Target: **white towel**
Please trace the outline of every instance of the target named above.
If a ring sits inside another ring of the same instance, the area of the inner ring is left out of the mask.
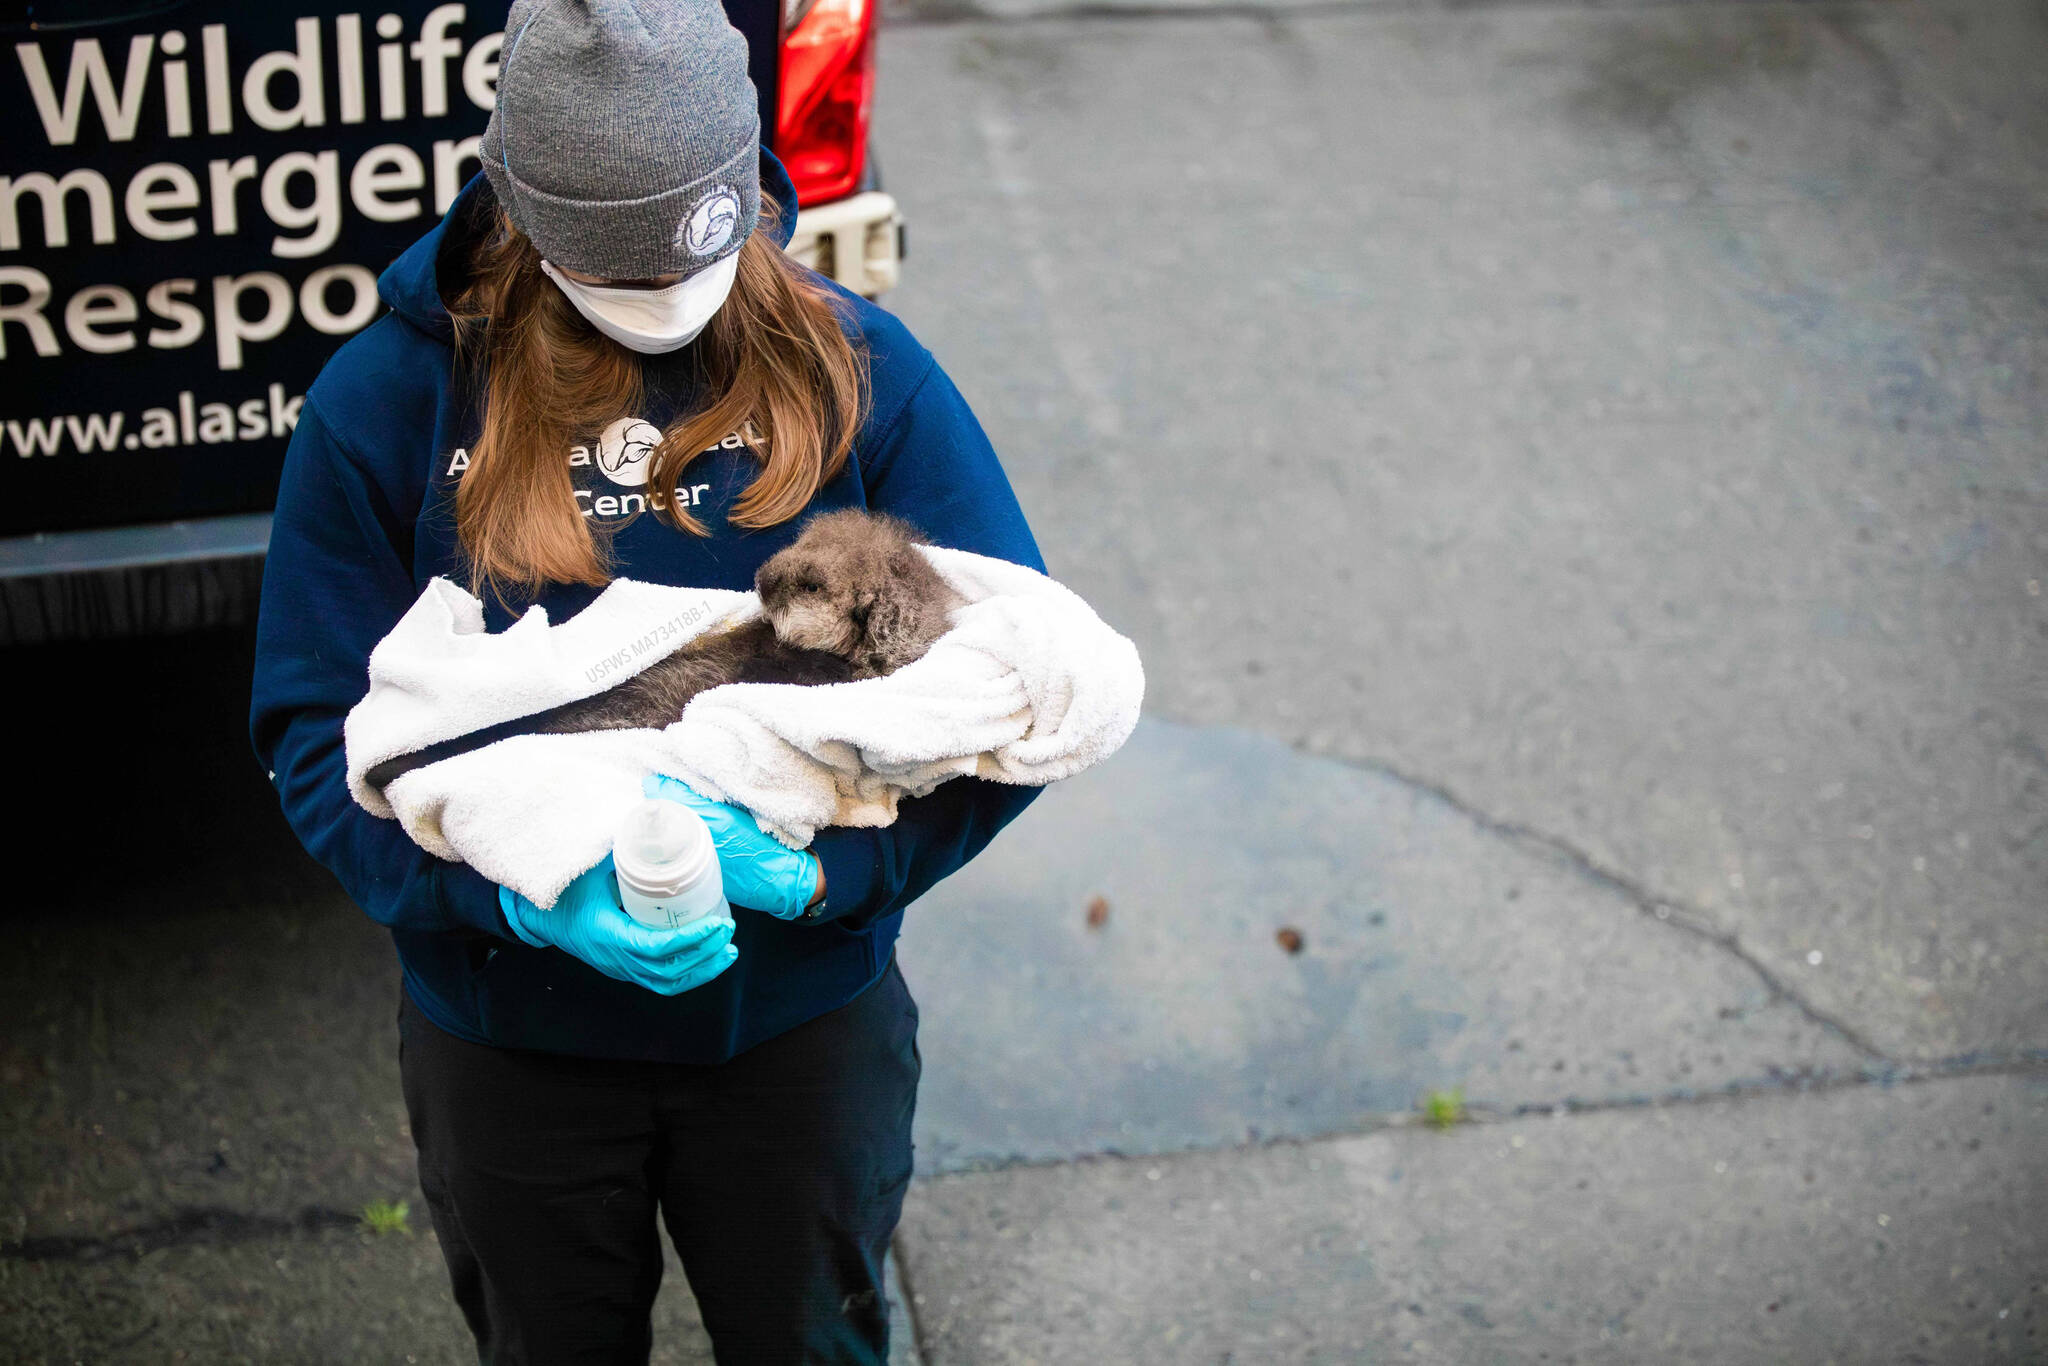
[[[355,799],[375,815],[397,818],[417,844],[440,857],[462,861],[541,906],[551,906],[567,882],[609,853],[614,832],[650,772],[675,775],[706,796],[747,806],[769,833],[801,849],[822,825],[887,826],[902,796],[921,796],[954,775],[1039,786],[1081,771],[1116,751],[1136,726],[1144,679],[1136,648],[1069,590],[1034,570],[971,552],[919,546],[939,574],[967,603],[925,656],[885,677],[830,685],[732,684],[702,692],[667,728],[516,736],[406,772],[378,794],[363,781],[367,770],[387,759],[607,690],[706,631],[760,615],[755,594],[616,580],[571,620],[554,626],[538,605],[502,633],[486,633],[480,601],[447,579],[435,578],[369,657],[369,692],[345,720],[348,778]]]

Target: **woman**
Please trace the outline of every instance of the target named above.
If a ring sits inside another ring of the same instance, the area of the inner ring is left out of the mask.
[[[767,839],[745,812],[670,786],[713,824],[734,916],[657,934],[624,917],[605,863],[587,872],[547,911],[422,849],[351,801],[344,782],[343,716],[365,691],[368,652],[436,574],[475,584],[498,631],[534,602],[562,621],[614,577],[743,590],[810,512],[851,506],[891,510],[941,543],[1044,568],[1013,494],[972,413],[931,358],[892,317],[794,265],[782,253],[797,205],[783,168],[761,147],[744,43],[713,0],[523,0],[513,6],[481,176],[380,281],[391,313],[340,349],[307,395],[283,470],[261,608],[251,731],[296,833],[370,915],[390,928],[403,965],[399,1056],[422,1184],[460,1305],[488,1362],[645,1361],[665,1222],[722,1362],[875,1361],[886,1351],[880,1266],[910,1174],[917,1012],[891,954],[903,907],[978,851],[1037,791],[960,778],[902,806],[887,830],[828,829],[802,854]]]

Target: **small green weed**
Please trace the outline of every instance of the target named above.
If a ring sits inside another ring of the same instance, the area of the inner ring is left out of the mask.
[[[1462,1088],[1454,1087],[1447,1090],[1433,1090],[1425,1094],[1420,1104],[1424,1122],[1432,1128],[1445,1130],[1467,1119]]]
[[[403,1199],[393,1202],[374,1200],[364,1205],[358,1217],[369,1232],[381,1236],[396,1233],[410,1234],[409,1220],[409,1203]]]

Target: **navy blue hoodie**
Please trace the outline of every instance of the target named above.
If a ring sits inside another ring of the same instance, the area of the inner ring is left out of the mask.
[[[251,715],[252,739],[296,835],[371,917],[391,929],[412,999],[442,1029],[475,1042],[595,1057],[714,1063],[850,1001],[886,968],[905,906],[977,853],[1037,792],[961,777],[901,806],[888,829],[825,828],[812,845],[826,876],[824,920],[792,923],[736,909],[738,960],[710,984],[671,998],[605,976],[567,953],[523,944],[503,921],[495,885],[471,868],[426,854],[394,823],[361,809],[346,790],[342,719],[367,690],[367,655],[436,574],[467,582],[451,502],[479,426],[469,387],[452,384],[451,327],[443,301],[460,290],[468,246],[490,209],[488,184],[476,176],[440,224],[401,256],[379,281],[390,312],[339,349],[308,392],[284,462],[262,592]],[[847,329],[870,359],[873,404],[847,466],[815,494],[810,510],[868,506],[904,517],[936,543],[1045,568],[1011,488],[974,415],[930,354],[888,313],[841,290]],[[649,513],[633,518],[612,540],[617,575],[666,584],[749,590],[758,565],[795,538],[803,518],[759,531],[732,527],[724,516],[760,469],[752,455],[728,442],[691,462],[677,488],[711,536],[676,531]],[[645,463],[595,441],[567,455],[586,516],[628,511]],[[649,361],[643,419],[659,429],[687,402],[688,349]],[[597,589],[554,585],[535,598],[560,622],[589,604]],[[763,150],[762,189],[793,210],[795,194],[781,165]],[[489,629],[502,631],[513,618],[503,604],[487,603]]]

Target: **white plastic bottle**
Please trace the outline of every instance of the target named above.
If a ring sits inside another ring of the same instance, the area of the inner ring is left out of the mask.
[[[712,913],[730,916],[713,839],[700,816],[679,803],[649,798],[636,805],[623,821],[614,843],[614,869],[624,909],[638,922],[656,928],[672,928]]]

